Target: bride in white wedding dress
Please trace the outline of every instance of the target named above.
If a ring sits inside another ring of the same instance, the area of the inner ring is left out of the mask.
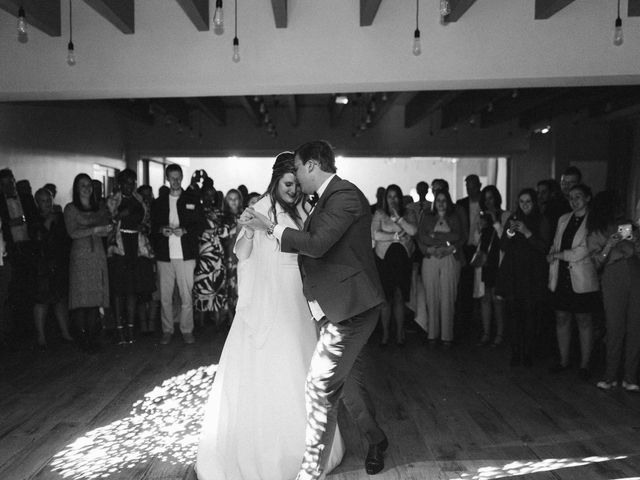
[[[196,471],[199,480],[293,480],[297,475],[305,448],[305,378],[316,343],[316,329],[302,291],[302,284],[296,254],[280,253],[278,240],[264,232],[242,229],[238,236],[235,249],[238,259],[239,299],[235,316],[222,353],[203,421],[201,438],[197,454]],[[276,159],[268,192],[252,207],[279,224],[293,228],[302,228],[306,214],[300,203],[301,196],[294,174],[293,153],[283,152]],[[342,459],[345,447],[337,430],[326,472],[332,470]]]

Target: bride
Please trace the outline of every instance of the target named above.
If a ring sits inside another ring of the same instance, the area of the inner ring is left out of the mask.
[[[198,480],[281,480],[294,479],[298,473],[305,448],[305,431],[306,419],[304,395],[306,374],[316,343],[316,331],[303,292],[296,254],[280,253],[278,240],[263,232],[244,228],[239,233],[235,248],[238,257],[239,299],[235,316],[222,353],[204,417],[196,465]],[[307,214],[301,203],[302,196],[294,175],[294,154],[283,151],[275,160],[268,190],[253,208],[275,222],[288,227],[301,229]],[[342,440],[337,431],[327,471],[340,464],[344,451]]]

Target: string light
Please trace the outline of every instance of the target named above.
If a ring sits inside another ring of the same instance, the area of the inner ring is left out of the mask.
[[[223,26],[223,4],[222,0],[216,0],[216,5],[214,13],[213,22],[215,27],[220,28],[224,27]]]
[[[418,56],[421,54],[421,45],[419,25],[419,0],[416,0],[416,28],[414,32],[414,36],[413,45],[412,49],[413,55]]]

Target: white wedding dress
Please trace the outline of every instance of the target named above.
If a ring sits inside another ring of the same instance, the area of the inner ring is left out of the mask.
[[[306,373],[316,344],[316,329],[303,294],[296,254],[280,253],[278,241],[264,232],[255,232],[252,252],[249,258],[238,263],[239,299],[235,316],[222,353],[203,421],[201,438],[197,454],[196,471],[199,480],[293,480],[297,475],[305,448],[306,415],[304,394]],[[345,447],[337,430],[326,472],[332,470],[342,459]],[[254,205],[255,210],[267,216],[272,200],[267,196]],[[294,222],[278,207],[278,224],[297,228]],[[241,231],[238,238],[245,234]]]

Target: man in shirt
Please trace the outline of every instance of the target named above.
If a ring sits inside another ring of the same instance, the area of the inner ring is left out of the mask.
[[[161,302],[161,314],[163,335],[161,341],[163,345],[170,343],[174,332],[173,303],[173,294],[176,284],[179,292],[181,303],[179,318],[180,329],[185,343],[190,344],[195,342],[193,334],[193,309],[192,293],[194,281],[194,274],[199,238],[205,227],[205,219],[199,197],[182,189],[183,172],[178,164],[170,164],[165,171],[170,190],[168,195],[161,196],[153,202],[151,212],[151,238],[154,243],[159,281]]]

